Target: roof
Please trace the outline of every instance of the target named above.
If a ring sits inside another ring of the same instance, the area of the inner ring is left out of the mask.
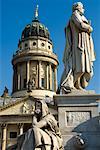
[[[24,40],[29,37],[39,36],[42,37],[49,39],[50,39],[50,34],[47,27],[44,27],[46,26],[39,21],[40,20],[35,19],[32,21],[33,22],[25,26],[24,30],[22,32],[21,40]]]

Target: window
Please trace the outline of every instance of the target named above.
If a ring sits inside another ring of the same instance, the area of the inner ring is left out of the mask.
[[[45,44],[43,43],[41,43],[41,45],[43,48]]]
[[[50,46],[47,47],[50,49]]]
[[[44,78],[41,78],[41,86],[44,87]]]
[[[25,47],[29,46],[27,45],[29,44],[25,43]]]
[[[36,46],[36,42],[33,42],[33,46]]]
[[[27,80],[25,78],[24,81],[24,86],[22,87],[26,88],[26,84]]]
[[[10,138],[17,138],[17,132],[10,132]]]
[[[1,138],[1,131],[0,133],[0,140]]]

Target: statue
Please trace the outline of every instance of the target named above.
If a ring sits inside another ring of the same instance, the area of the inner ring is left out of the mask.
[[[65,29],[66,43],[63,60],[64,66],[64,71],[62,75],[61,82],[61,87],[62,87],[69,90],[70,89],[76,89],[83,90],[87,87],[89,82],[93,75],[93,63],[95,60],[95,56],[93,42],[91,35],[92,30],[93,31],[90,21],[88,21],[84,15],[84,11],[83,4],[80,2],[78,2],[73,5],[73,12],[68,24],[66,28]]]
[[[30,92],[28,93],[32,92],[32,86],[33,82],[29,79],[28,84],[28,88],[27,92]]]
[[[22,113],[25,114],[34,114],[34,109],[35,111],[34,105],[29,105],[29,104],[25,102],[22,107]]]
[[[29,105],[25,102],[23,105],[22,110],[23,114],[28,114],[30,109],[29,110]]]
[[[17,146],[17,150],[28,150],[26,149],[32,150],[37,149],[44,150],[42,149],[49,150],[62,150],[62,141],[61,134],[58,127],[57,122],[52,114],[49,112],[47,104],[42,100],[37,100],[35,103],[35,109],[34,113],[33,118],[32,128],[30,129],[25,133],[18,138]]]

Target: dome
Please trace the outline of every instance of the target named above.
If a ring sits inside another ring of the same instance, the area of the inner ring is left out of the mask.
[[[28,24],[23,31],[22,34],[21,38],[22,40],[30,37],[38,36],[50,39],[50,34],[47,28],[48,27],[45,27],[42,23],[41,24],[39,20],[35,19],[34,19],[31,24]]]
[[[53,94],[54,96],[56,94],[57,86],[57,73],[58,59],[55,53],[53,53],[53,44],[51,40],[50,39],[50,35],[48,29],[39,21],[38,16],[38,6],[37,6],[35,11],[35,15],[30,24],[26,25],[23,31],[22,30],[21,40],[19,40],[18,45],[18,50],[17,50],[15,55],[13,55],[12,63],[13,67],[13,87],[12,96],[15,97],[23,97],[23,95],[26,96],[31,94],[31,95],[35,97],[42,98],[48,97],[53,98]]]

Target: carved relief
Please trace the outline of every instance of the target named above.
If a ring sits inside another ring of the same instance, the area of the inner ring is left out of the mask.
[[[66,112],[67,125],[70,126],[74,126],[79,124],[90,119],[90,112],[80,112],[76,111],[78,112]]]
[[[45,75],[45,67],[43,63],[41,66],[41,77],[43,77],[44,79]]]
[[[32,74],[35,75],[36,75],[36,66],[33,66],[31,70],[32,70]]]
[[[25,102],[22,107],[22,113],[25,114],[33,114],[35,109],[35,106],[33,104],[29,104]]]
[[[33,88],[36,87],[36,81],[37,69],[35,61],[34,64],[31,64],[30,75],[30,79],[32,83],[32,86]]]

